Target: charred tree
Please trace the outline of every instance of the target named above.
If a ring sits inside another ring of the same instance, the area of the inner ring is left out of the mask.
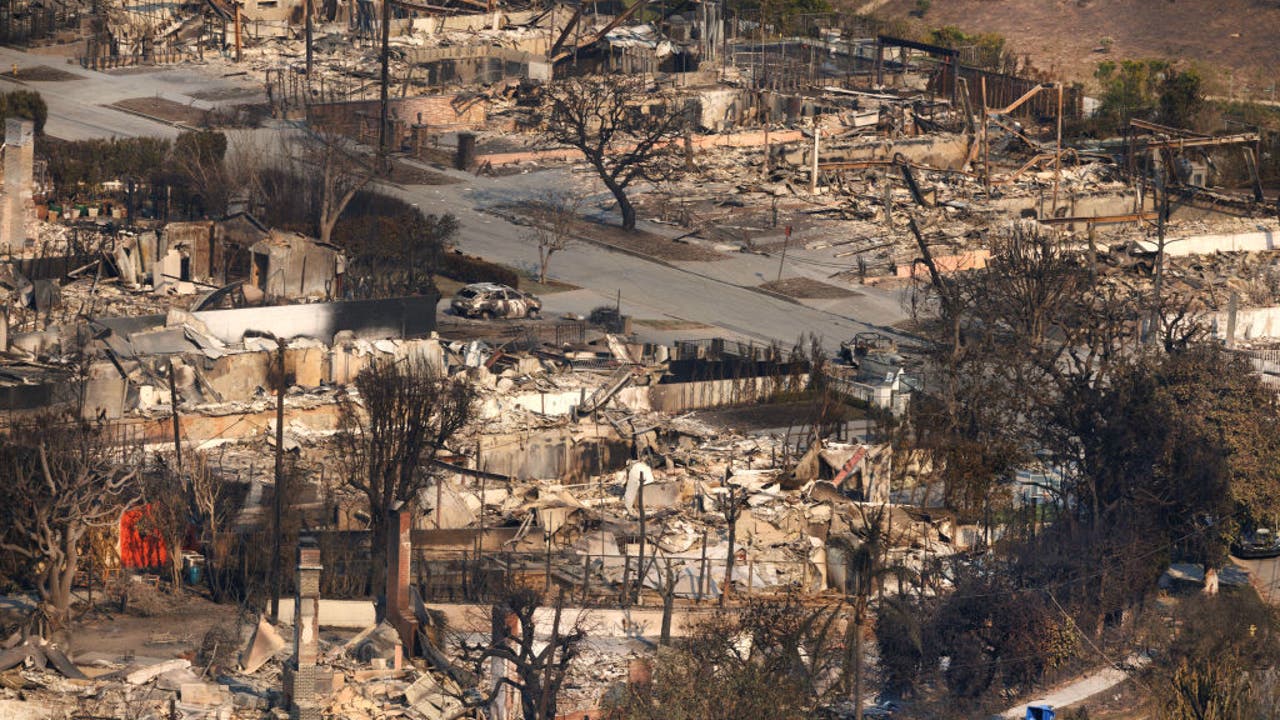
[[[671,175],[681,164],[676,142],[689,125],[688,113],[675,96],[651,92],[645,79],[619,75],[611,75],[596,79],[572,78],[550,85],[546,91],[549,110],[546,120],[546,133],[553,141],[578,149],[616,200],[625,230],[635,230],[637,213],[627,193],[636,180],[658,181]]]

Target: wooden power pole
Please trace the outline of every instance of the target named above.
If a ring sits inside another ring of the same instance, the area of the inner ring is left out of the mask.
[[[271,606],[271,618],[273,623],[279,622],[279,607],[282,588],[281,548],[282,540],[282,521],[285,490],[285,480],[283,450],[283,410],[285,386],[285,341],[277,337],[277,379],[275,474],[275,484],[273,510],[273,552],[271,560],[271,583],[272,587]]]
[[[389,168],[388,107],[389,73],[389,42],[391,14],[390,10],[391,0],[382,0],[381,25],[380,76],[380,119],[378,137],[378,157],[380,169],[385,172]]]
[[[308,84],[309,86],[312,73],[313,63],[313,15],[314,11],[313,0],[307,0],[305,6],[305,31],[306,73],[308,77]]]

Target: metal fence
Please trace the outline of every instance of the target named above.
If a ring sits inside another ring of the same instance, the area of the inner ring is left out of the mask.
[[[140,65],[178,64],[196,60],[197,56],[192,52],[176,49],[166,49],[152,52],[124,55],[80,56],[78,61],[82,68],[97,70],[102,70]]]
[[[636,582],[642,568],[636,556],[613,554],[587,554],[559,551],[537,552],[448,551],[414,548],[410,575],[424,602],[494,603],[502,600],[511,587],[524,587],[542,592],[549,603],[562,587],[575,604],[583,607],[662,606],[664,594],[672,593],[688,604],[718,602],[728,565],[727,558],[684,558],[644,557],[644,584]],[[820,579],[808,561],[792,560],[757,561],[752,558],[734,562],[735,594],[770,594],[796,588],[808,589]]]
[[[72,3],[55,3],[42,7],[28,1],[9,0],[0,4],[0,44],[24,46],[36,42],[50,40],[60,31],[79,31],[82,17],[79,5]]]

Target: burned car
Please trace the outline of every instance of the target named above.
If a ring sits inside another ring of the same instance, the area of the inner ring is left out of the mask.
[[[468,285],[459,290],[451,304],[453,312],[459,316],[489,319],[497,317],[508,318],[538,318],[543,303],[532,294],[522,292],[508,286],[494,283],[477,283]]]

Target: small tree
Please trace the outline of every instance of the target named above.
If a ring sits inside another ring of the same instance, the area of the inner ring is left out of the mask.
[[[427,486],[434,474],[432,463],[448,442],[473,418],[476,392],[470,383],[451,379],[443,375],[419,355],[400,359],[375,361],[357,376],[355,386],[359,394],[359,404],[349,399],[342,407],[341,427],[338,437],[340,462],[345,464],[344,484],[364,499],[370,518],[374,561],[371,565],[371,582],[375,592],[381,590],[385,576],[386,517],[389,510],[401,503],[414,503],[419,492]]]
[[[231,491],[231,484],[218,472],[214,472],[205,453],[192,453],[184,462],[184,467],[188,468],[186,491],[188,508],[192,524],[205,561],[204,573],[213,600],[220,601],[233,591],[232,574],[227,566],[226,553],[222,552],[226,528],[239,503]]]
[[[568,247],[572,241],[581,203],[580,197],[561,191],[547,191],[534,201],[530,203],[528,212],[532,228],[529,238],[537,245],[539,252],[539,282],[545,284],[550,261],[552,255]]]
[[[883,505],[876,507],[858,504],[857,542],[850,538],[840,538],[844,550],[847,584],[845,589],[851,608],[851,617],[847,618],[846,656],[844,671],[845,684],[854,704],[856,718],[861,718],[863,690],[863,637],[865,624],[868,619],[871,598],[877,587],[881,587],[886,577],[897,576],[900,581],[906,572],[902,566],[888,564],[888,550],[894,543],[894,538],[890,537],[889,508]]]
[[[689,124],[688,115],[680,100],[671,94],[651,92],[645,79],[633,76],[613,75],[600,78],[571,78],[550,85],[547,90],[549,109],[546,121],[546,133],[553,141],[579,149],[618,203],[624,229],[635,230],[637,213],[628,196],[628,189],[637,180],[657,180],[670,174],[676,168],[674,139],[678,138]]]
[[[123,511],[136,501],[136,473],[113,459],[120,456],[109,448],[101,428],[71,417],[46,416],[36,421],[15,426],[0,441],[0,467],[6,479],[0,486],[0,549],[27,560],[48,632],[59,638],[66,630],[72,598],[72,582],[79,568],[81,541],[91,529],[118,524]]]
[[[32,120],[36,134],[42,134],[47,118],[48,113],[45,101],[38,92],[23,90],[17,90],[0,95],[0,116],[7,118],[11,117]]]

